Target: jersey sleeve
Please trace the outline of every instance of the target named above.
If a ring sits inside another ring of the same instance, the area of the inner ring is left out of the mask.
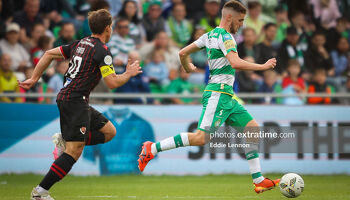
[[[94,60],[95,60],[97,64],[100,69],[102,77],[104,78],[111,74],[115,73],[115,71],[112,62],[113,64],[113,60],[111,52],[106,48],[101,48],[98,53],[95,54],[95,56]]]
[[[219,44],[218,45],[221,50],[225,56],[231,51],[237,53],[237,48],[236,43],[234,39],[231,34],[227,33],[224,33],[220,35],[218,41]]]
[[[74,46],[76,46],[79,42],[81,40],[77,40],[79,41],[76,41],[72,43],[67,45],[63,45],[59,47],[60,50],[62,55],[65,59],[69,59],[71,56],[71,52],[73,48],[74,50]]]
[[[208,34],[203,34],[202,36],[195,41],[194,42],[194,43],[198,48],[202,48],[201,49],[205,47],[205,41],[208,36],[206,35]]]

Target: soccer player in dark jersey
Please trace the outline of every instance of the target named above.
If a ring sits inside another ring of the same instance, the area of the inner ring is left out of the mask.
[[[89,26],[92,32],[92,35],[81,40],[68,45],[61,46],[47,51],[40,60],[36,66],[32,77],[23,82],[19,82],[19,86],[25,89],[30,89],[39,79],[44,71],[54,59],[70,59],[69,67],[65,75],[64,86],[58,94],[56,99],[60,114],[60,123],[62,135],[65,145],[64,151],[52,164],[49,171],[37,187],[34,188],[31,194],[31,200],[53,200],[48,191],[51,186],[63,178],[70,170],[74,164],[79,158],[83,150],[85,145],[93,145],[108,142],[116,135],[116,128],[104,116],[89,105],[89,94],[99,82],[102,76],[106,84],[110,88],[115,88],[123,85],[132,77],[142,73],[140,66],[138,61],[128,63],[125,73],[116,76],[112,63],[113,59],[109,50],[105,44],[109,41],[112,33],[112,18],[110,14],[107,10],[102,9],[97,11],[90,12],[88,18]]]

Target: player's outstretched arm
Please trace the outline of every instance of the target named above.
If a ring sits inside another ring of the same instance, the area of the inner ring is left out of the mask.
[[[130,60],[129,60],[127,65],[126,67],[126,71],[122,74],[119,75],[115,74],[114,70],[113,69],[113,73],[107,72],[107,67],[105,72],[103,72],[105,70],[102,70],[102,76],[104,77],[104,80],[107,86],[111,89],[117,88],[125,84],[130,78],[142,73],[142,71],[138,61],[134,61],[132,64]],[[103,74],[106,73],[110,73],[106,76]]]
[[[193,53],[200,50],[194,43],[191,44],[185,47],[179,51],[179,55],[181,63],[186,72],[188,73],[196,71],[197,68],[191,63],[189,55],[192,53]]]
[[[33,74],[31,78],[26,80],[23,82],[18,81],[19,86],[22,88],[27,90],[34,86],[40,78],[42,74],[54,59],[64,59],[63,55],[62,55],[60,50],[58,46],[57,48],[56,48],[46,51],[39,61],[34,70]]]
[[[238,55],[239,54],[232,51],[230,51],[226,56],[229,61],[231,65],[234,69],[247,70],[258,71],[270,69],[275,67],[277,62],[275,58],[273,58],[269,59],[266,63],[262,64],[251,63],[241,59]]]

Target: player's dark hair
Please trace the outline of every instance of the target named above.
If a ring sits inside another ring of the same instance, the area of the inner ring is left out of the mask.
[[[269,29],[271,27],[276,27],[278,26],[274,23],[268,23],[266,24],[265,24],[263,28],[265,31]]]
[[[112,23],[112,17],[108,10],[104,9],[99,9],[101,10],[93,11],[89,12],[88,17],[88,21],[89,27],[92,33],[95,34],[102,34],[105,30],[106,27],[111,25]]]
[[[247,10],[245,6],[241,3],[235,0],[232,0],[228,1],[228,2],[224,4],[223,8],[225,9],[229,8],[227,9],[231,9],[239,13],[246,14]]]

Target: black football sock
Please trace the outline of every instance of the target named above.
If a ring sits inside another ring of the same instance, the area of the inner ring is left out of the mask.
[[[86,134],[85,143],[87,146],[92,145],[101,144],[105,143],[105,135],[102,133],[96,130],[92,130],[91,132],[90,130],[88,134]]]
[[[74,158],[68,154],[67,153],[63,153],[58,159],[54,161],[54,162],[51,166],[50,170],[46,175],[39,185],[40,186],[45,189],[48,190],[57,182],[59,181],[70,171],[72,167],[75,163],[76,162]]]

